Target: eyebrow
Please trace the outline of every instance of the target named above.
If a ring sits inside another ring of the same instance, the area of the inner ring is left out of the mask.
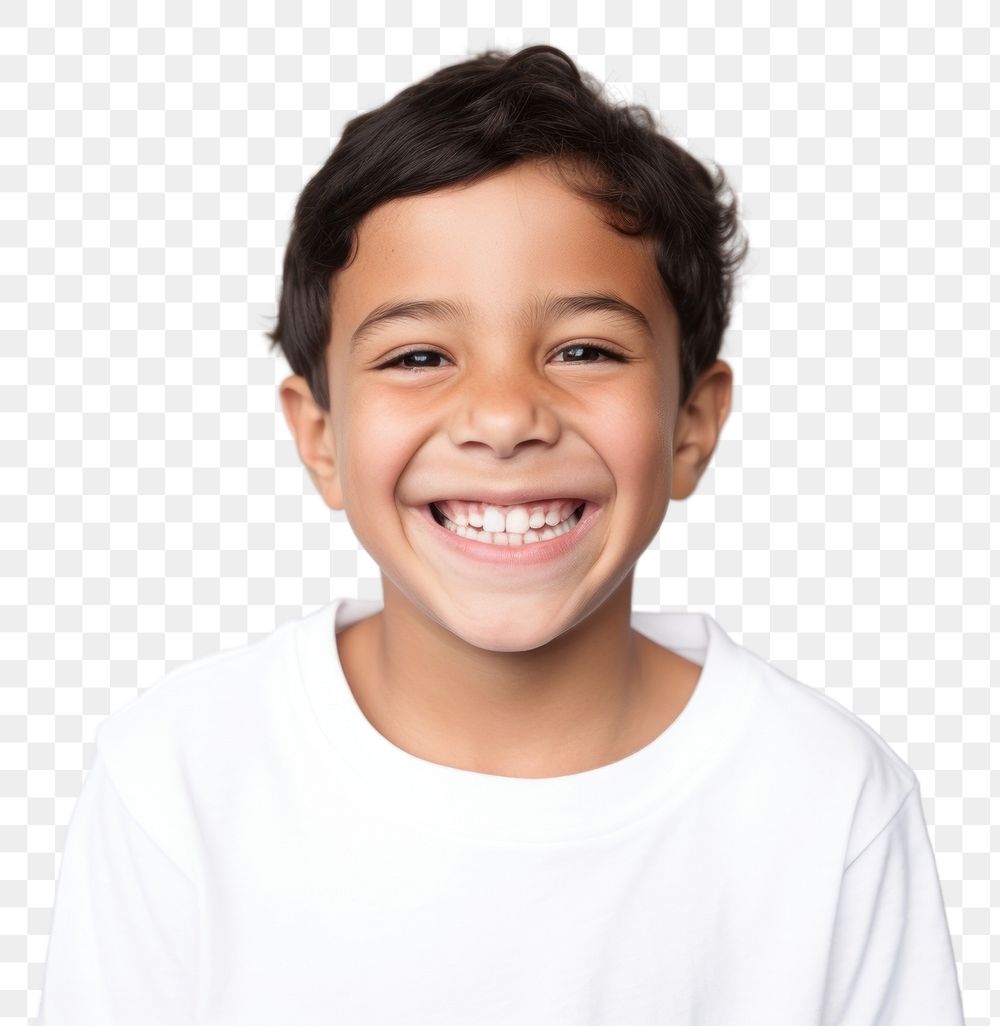
[[[653,338],[653,332],[648,319],[643,312],[610,290],[557,296],[548,295],[543,301],[535,297],[526,313],[519,318],[520,327],[529,327],[579,314],[603,313]],[[385,303],[377,307],[367,315],[352,335],[350,346],[352,351],[376,332],[377,328],[387,323],[408,320],[433,320],[449,323],[472,319],[470,309],[467,304],[447,299],[418,299],[414,298]]]

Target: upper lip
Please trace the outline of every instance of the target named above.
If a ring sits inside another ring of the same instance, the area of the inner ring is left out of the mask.
[[[501,493],[491,489],[481,491],[465,488],[449,493],[442,494],[432,502],[453,500],[475,502],[498,506],[514,506],[537,501],[541,502],[565,498],[578,499],[582,502],[590,501],[572,487],[559,491],[548,487],[535,490],[527,489]]]

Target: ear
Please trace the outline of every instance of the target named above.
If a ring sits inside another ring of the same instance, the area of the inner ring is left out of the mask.
[[[675,425],[671,499],[676,500],[686,499],[693,493],[716,448],[723,425],[728,417],[731,405],[733,374],[731,367],[725,361],[719,360],[701,374],[695,383],[686,403],[678,412]]]
[[[293,375],[280,382],[279,391],[285,419],[296,443],[299,455],[317,491],[330,508],[336,510],[344,510],[344,504],[337,462],[330,414],[317,405],[305,377]]]

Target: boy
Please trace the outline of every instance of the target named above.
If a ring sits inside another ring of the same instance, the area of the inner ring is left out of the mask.
[[[716,1026],[957,1026],[963,1015],[941,893],[914,773],[861,719],[737,645],[708,614],[631,612],[634,564],[658,532],[670,500],[689,497],[710,461],[731,403],[732,370],[718,356],[738,261],[736,205],[721,202],[722,181],[656,131],[641,108],[611,108],[562,51],[536,45],[509,56],[494,51],[442,70],[350,123],[327,163],[302,192],[286,256],[279,322],[274,334],[296,373],[281,384],[282,409],[313,482],[330,509],[341,510],[382,573],[383,601],[341,599],[253,644],[181,668],[105,721],[65,845],[43,997],[43,1026],[327,1024],[592,1024]]]

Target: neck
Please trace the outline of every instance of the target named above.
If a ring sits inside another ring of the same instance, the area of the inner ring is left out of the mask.
[[[639,701],[643,680],[643,639],[631,629],[631,574],[617,592],[586,619],[548,643],[528,651],[506,652],[487,651],[468,644],[419,610],[385,579],[383,610],[341,633],[341,660],[358,703],[373,726],[398,747],[428,761],[482,773],[516,777],[547,777],[581,772],[612,762],[629,753],[621,748]]]

